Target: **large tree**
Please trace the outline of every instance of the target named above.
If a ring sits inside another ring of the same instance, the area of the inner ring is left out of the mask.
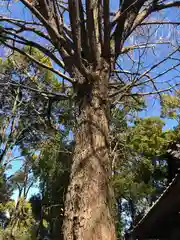
[[[180,24],[178,22],[162,20],[158,17],[158,12],[162,10],[180,6],[180,1],[156,0],[126,0],[117,2],[106,0],[71,0],[67,1],[53,0],[19,0],[33,15],[32,20],[15,19],[7,14],[0,17],[1,24],[0,31],[1,35],[0,41],[3,45],[24,55],[43,67],[52,71],[62,79],[62,89],[58,99],[69,99],[73,103],[76,121],[75,132],[75,148],[73,154],[73,161],[69,186],[66,198],[64,226],[64,240],[96,239],[111,240],[116,239],[114,219],[113,192],[110,185],[111,169],[111,158],[109,158],[109,130],[110,108],[121,102],[125,98],[130,95],[138,101],[139,96],[158,94],[171,89],[176,85],[175,78],[167,83],[159,84],[158,79],[173,70],[177,69],[180,64],[178,55],[179,49],[178,38],[171,42],[156,38],[156,33],[159,26]],[[166,56],[162,54],[155,63],[148,61],[145,56],[152,57],[152,51],[156,45],[169,44],[169,52]],[[52,59],[53,65],[41,61],[32,54],[31,48],[24,50],[24,44],[40,50],[44,54]],[[166,65],[165,71],[157,72],[156,67],[161,70],[162,64]],[[127,65],[128,71],[124,68],[124,60],[130,59]],[[65,81],[69,81],[68,88],[63,87]],[[133,45],[129,45],[134,37]],[[14,8],[20,6],[15,3]],[[170,60],[170,65],[166,62]]]

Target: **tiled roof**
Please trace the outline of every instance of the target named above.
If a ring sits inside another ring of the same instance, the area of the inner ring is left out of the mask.
[[[150,216],[152,219],[152,214],[156,213],[159,208],[164,200],[166,201],[166,195],[174,197],[174,196],[170,194],[173,189],[178,186],[179,189],[180,181],[180,174],[176,174],[175,178],[172,181],[160,196],[147,211],[145,214],[137,224],[132,229],[130,234],[132,234],[137,231],[139,232],[139,231],[149,218]],[[166,209],[163,210],[166,211]]]
[[[171,155],[173,158],[180,159],[180,144],[175,142],[173,142],[167,151],[167,153]]]

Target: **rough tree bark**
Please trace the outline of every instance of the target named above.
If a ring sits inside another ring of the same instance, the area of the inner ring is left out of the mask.
[[[84,101],[77,104],[80,109],[80,113],[77,120],[77,127],[75,139],[76,143],[70,180],[70,185],[69,187],[65,206],[64,237],[65,240],[116,240],[114,219],[113,216],[113,206],[112,193],[109,181],[111,172],[110,167],[109,155],[108,136],[109,129],[108,124],[108,83],[109,73],[107,69],[103,67],[103,69],[98,70],[91,74],[88,81],[81,87],[77,87],[83,89],[77,95],[77,97]]]

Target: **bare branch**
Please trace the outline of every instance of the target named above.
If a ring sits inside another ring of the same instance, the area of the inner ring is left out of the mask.
[[[115,60],[117,59],[119,55],[123,45],[128,36],[131,34],[131,30],[132,26],[138,15],[139,11],[143,5],[146,0],[138,0],[134,1],[132,0],[130,1],[124,1],[120,12],[118,18],[116,17],[117,25],[113,35],[114,35],[115,39]]]
[[[35,33],[37,35],[49,41],[50,42],[52,42],[48,35],[47,35],[43,32],[38,29],[35,28],[31,26],[26,26],[31,24],[26,23],[28,24],[25,23],[27,22],[18,20],[16,22],[16,19],[12,19],[8,18],[0,17],[0,22],[8,22],[20,28],[16,30],[17,29],[13,29],[13,31],[15,31],[19,33],[22,32],[27,31],[31,31]],[[3,28],[6,29],[10,29],[8,28]],[[21,23],[22,21],[23,23],[23,24]]]
[[[159,4],[151,4],[149,7],[149,8],[144,9],[137,17],[132,27],[131,32],[139,25],[143,24],[142,23],[151,13],[165,9],[173,7],[180,7],[180,2],[178,1],[174,1],[176,2],[171,2],[158,5]]]
[[[113,101],[113,102],[117,102],[116,103],[120,101],[125,97],[136,97],[136,96],[140,97],[154,95],[159,95],[160,98],[161,96],[160,94],[171,91],[172,89],[176,89],[177,86],[180,86],[180,83],[176,83],[178,84],[175,84],[171,86],[168,88],[158,90],[150,92],[144,92],[132,93],[131,90],[128,94],[128,91],[127,91],[123,93],[121,91],[117,92],[116,91],[116,95],[115,94],[112,96],[109,97],[111,98],[115,96],[116,96],[120,96]]]
[[[88,44],[87,33],[85,23],[84,11],[82,2],[83,1],[79,0],[79,6],[80,16],[81,32],[81,38],[82,50],[84,54],[85,55],[81,57],[88,59],[89,55],[89,49]]]
[[[56,63],[61,67],[64,68],[64,63],[57,58],[53,53],[52,55],[52,52],[40,44],[39,44],[36,42],[35,42],[28,40],[25,38],[17,34],[12,32],[11,30],[11,32],[5,29],[2,29],[2,33],[4,32],[6,34],[5,37],[8,41],[8,39],[18,43],[22,44],[36,48],[46,55],[47,56],[49,57]],[[14,38],[9,37],[6,35],[12,35]],[[19,40],[23,40],[21,41],[19,41],[15,38],[21,39]]]
[[[29,54],[18,48],[14,46],[12,46],[9,44],[3,41],[1,41],[4,45],[11,49],[16,51],[27,57],[40,66],[44,68],[53,72],[61,77],[62,77],[67,80],[71,83],[74,83],[73,79],[59,71],[55,70],[54,68],[42,63],[42,62],[39,61]]]
[[[157,5],[155,5],[155,9],[152,11],[157,11],[169,8],[176,7],[180,7],[180,1],[171,1],[173,2],[168,2],[163,4]]]
[[[146,75],[151,71],[166,61],[173,55],[180,50],[180,48],[179,46],[176,50],[171,53],[166,57],[162,60],[155,64],[149,69],[142,74],[139,78],[140,79],[144,77]]]
[[[32,91],[38,93],[40,95],[41,95],[46,98],[52,98],[57,101],[63,100],[67,100],[70,98],[67,96],[55,93],[48,91],[48,92],[33,88],[26,85],[20,84],[18,83],[8,82],[6,83],[0,83],[1,88],[7,86],[11,86],[18,87]]]
[[[103,15],[104,19],[104,47],[103,54],[105,58],[105,59],[109,59],[110,55],[110,33],[111,31],[110,26],[109,11],[110,13],[109,7],[110,9],[109,3],[110,5],[109,0],[105,0],[103,1],[104,17]]]
[[[151,92],[146,92],[142,93],[144,92],[140,93],[142,92],[131,94],[133,96],[141,96],[154,95],[162,93],[167,92],[173,89],[176,89],[177,86],[180,86],[180,83],[176,83],[178,84],[175,84],[170,87],[165,89],[161,89],[157,91]]]
[[[153,48],[156,46],[154,45],[163,44],[169,44],[172,42],[168,41],[159,41],[161,42],[149,43],[142,44],[131,46],[125,47],[121,50],[121,54],[123,54],[136,49],[142,49]]]
[[[60,47],[58,47],[58,48],[60,52],[63,56],[66,55],[66,56],[70,54],[72,51],[69,46],[68,46],[66,41],[63,37],[63,36],[59,34],[58,30],[47,20],[45,16],[44,16],[37,10],[35,6],[34,6],[27,0],[21,0],[22,3],[38,18],[46,28],[48,32],[51,37],[52,41],[54,41],[55,45]],[[59,40],[59,44],[58,42]]]
[[[98,43],[98,36],[97,34],[99,33],[98,24],[98,15],[97,17],[98,11],[98,6],[97,1],[95,4],[93,0],[86,0],[86,5],[87,23],[87,32],[89,41],[90,55],[90,61],[95,64],[96,64],[98,59],[100,55],[99,49],[97,45]]]
[[[25,25],[32,25],[43,26],[43,24],[42,23],[34,22],[27,21],[19,19],[4,17],[5,16],[0,16],[0,21],[8,21],[14,23],[12,22],[17,23],[21,23]]]
[[[81,55],[81,36],[80,19],[79,4],[79,0],[70,0],[68,1],[69,9],[69,14],[71,26],[72,32],[72,36],[74,44],[74,50],[77,62],[78,61],[80,61]]]
[[[124,16],[122,15],[124,15],[128,12],[130,8],[134,6],[139,0],[135,0],[137,1],[133,1],[129,2],[129,3],[125,9],[124,10],[123,12],[120,8],[115,14],[112,15],[115,15],[112,21],[111,25],[112,29],[118,21],[119,19],[120,18]]]
[[[174,25],[180,25],[180,22],[170,21],[152,21],[150,22],[143,22],[139,25],[141,26],[146,25],[169,25],[167,24]]]

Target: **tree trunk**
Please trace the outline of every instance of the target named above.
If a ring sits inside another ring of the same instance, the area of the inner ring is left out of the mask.
[[[113,196],[109,181],[111,173],[109,157],[109,153],[108,134],[109,130],[108,123],[108,72],[103,69],[91,74],[91,80],[89,85],[89,80],[84,84],[79,85],[77,97],[81,102],[78,101],[79,113],[77,120],[77,126],[75,138],[76,142],[71,172],[70,183],[67,194],[65,206],[64,235],[64,240],[116,240],[115,227],[113,213]]]

